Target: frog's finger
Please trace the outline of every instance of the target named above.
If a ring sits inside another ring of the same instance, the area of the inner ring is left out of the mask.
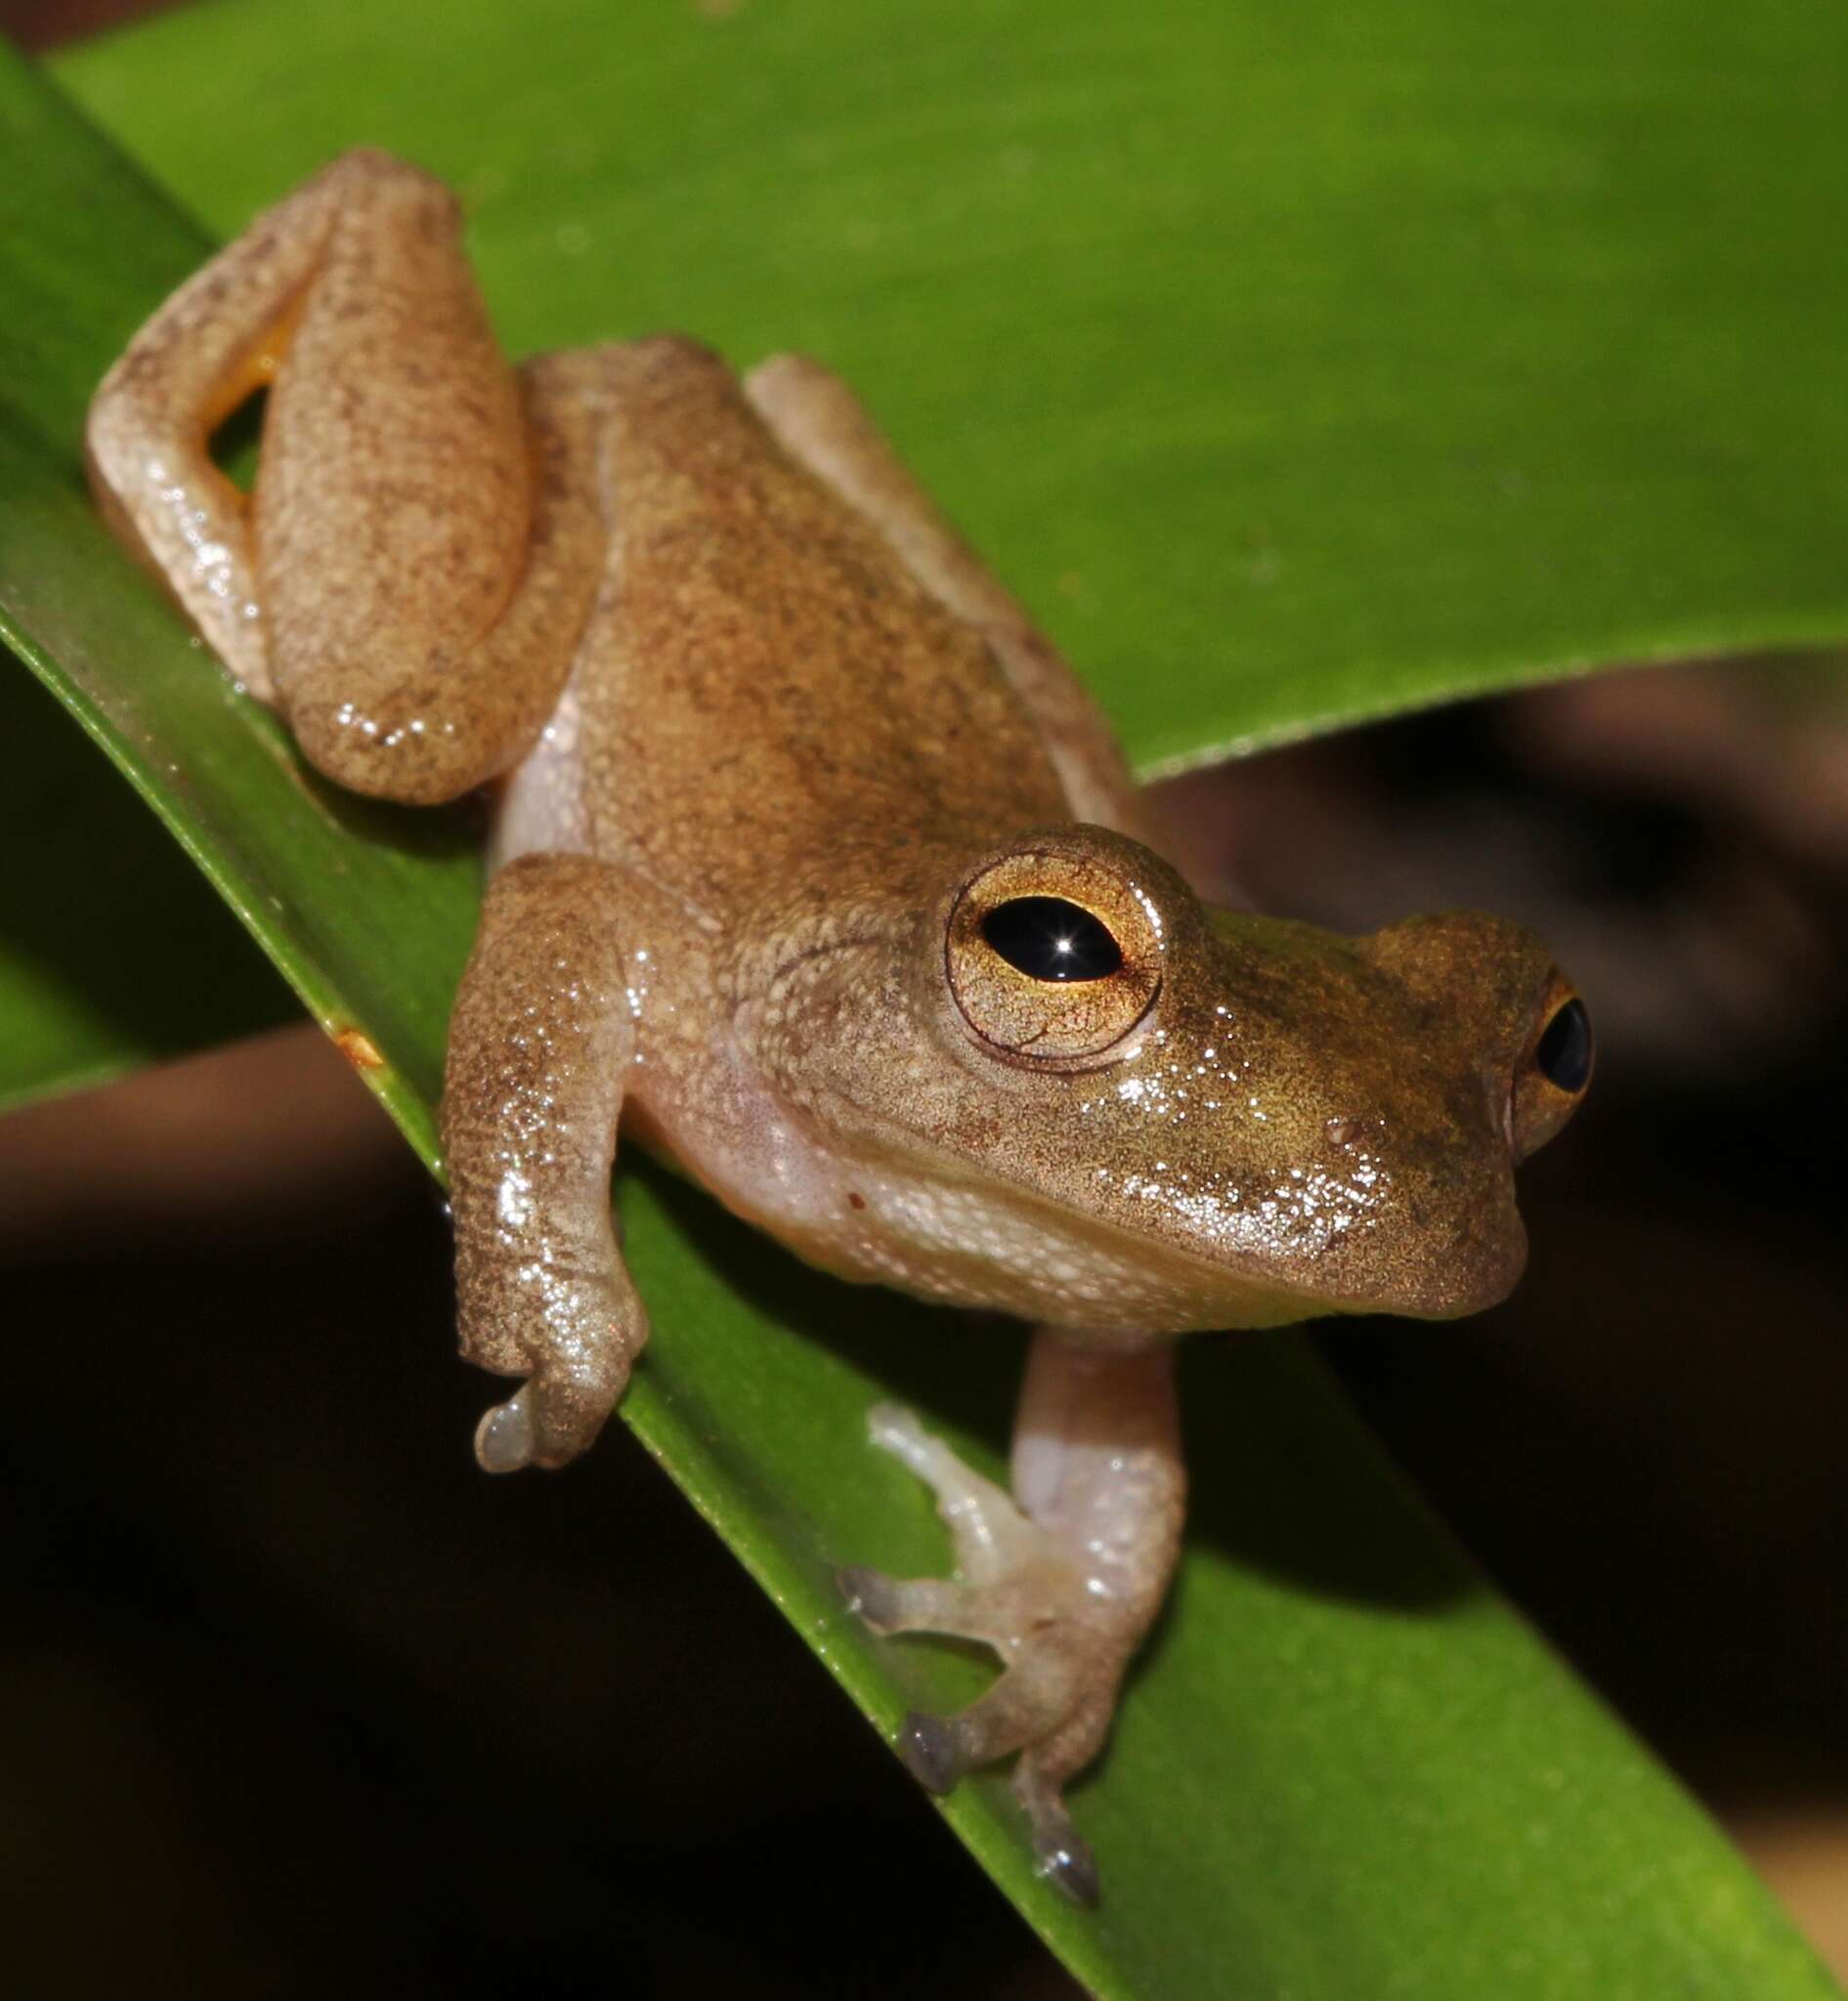
[[[517,1471],[533,1462],[535,1428],[524,1388],[502,1403],[490,1408],[483,1416],[475,1431],[474,1448],[478,1464],[491,1474]]]
[[[529,1465],[554,1470],[572,1462],[591,1446],[627,1384],[630,1371],[627,1355],[614,1341],[559,1362],[554,1359],[536,1371],[512,1397],[485,1412],[475,1433],[475,1454],[484,1470],[494,1473],[518,1470]]]

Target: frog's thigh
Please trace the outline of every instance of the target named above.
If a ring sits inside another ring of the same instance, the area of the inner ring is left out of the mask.
[[[453,797],[509,768],[533,745],[558,699],[595,597],[604,540],[597,476],[597,363],[593,356],[543,357],[516,375],[499,354],[460,243],[452,197],[418,175],[337,218],[268,410],[255,503],[259,568],[275,687],[303,751],[325,774],[358,790],[426,804]]]
[[[839,1574],[848,1600],[880,1632],[935,1632],[984,1641],[1003,1658],[1004,1673],[987,1694],[955,1718],[914,1714],[906,1719],[898,1747],[919,1779],[941,1792],[973,1766],[1018,1751],[1013,1786],[1027,1811],[1042,1866],[1082,1902],[1096,1895],[1095,1871],[1063,1806],[1062,1787],[1096,1757],[1108,1733],[1123,1672],[1163,1602],[1179,1551],[1185,1495],[1168,1342],[1127,1355],[1084,1349],[1055,1329],[1036,1334],[1016,1422],[1011,1497],[966,1467],[907,1412],[883,1405],[872,1414],[873,1440],[901,1459],[931,1486],[954,1544],[958,1579],[898,1581],[860,1567]]]
[[[496,1372],[529,1378],[516,1396],[489,1413],[477,1436],[477,1454],[488,1470],[564,1464],[590,1443],[621,1392],[648,1330],[645,1314],[620,1256],[610,1206],[610,1172],[635,1036],[622,936],[623,875],[614,867],[580,856],[534,853],[502,869],[491,882],[476,942],[451,1018],[442,1113],[443,1140],[455,1225],[459,1337],[466,1357]]]
[[[950,525],[841,379],[806,358],[784,354],[765,361],[745,379],[746,393],[785,448],[839,493],[875,527],[926,589],[954,614],[979,628],[1043,734],[1076,817],[1140,837],[1143,828],[1134,782],[1103,714],[1051,644]]]

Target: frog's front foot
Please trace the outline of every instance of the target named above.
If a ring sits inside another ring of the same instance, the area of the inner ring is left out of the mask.
[[[531,1465],[555,1470],[579,1457],[593,1442],[627,1384],[633,1359],[647,1338],[647,1319],[625,1272],[617,1267],[608,1279],[559,1288],[535,1333],[527,1339],[517,1361],[503,1350],[475,1357],[514,1374],[522,1364],[531,1372],[515,1394],[485,1412],[473,1440],[478,1463],[490,1473],[513,1472]]]
[[[535,1371],[512,1397],[488,1409],[475,1432],[474,1447],[479,1466],[491,1473],[512,1472],[532,1465],[554,1470],[580,1455],[592,1443],[625,1385],[629,1372],[626,1361],[619,1356],[612,1363],[587,1371],[548,1364]]]
[[[564,1466],[590,1445],[620,1396],[648,1331],[646,1314],[622,1259],[610,1205],[610,1178],[625,1082],[635,1056],[634,1015],[621,938],[623,877],[618,871],[581,855],[534,852],[501,867],[490,885],[475,945],[452,1011],[441,1118],[455,1229],[458,1341],[466,1358],[497,1374],[526,1378],[523,1387],[485,1416],[475,1434],[477,1461],[490,1472]]]
[[[996,1684],[970,1707],[951,1717],[915,1712],[905,1719],[896,1748],[916,1777],[931,1792],[946,1793],[968,1769],[1018,1751],[1012,1788],[1027,1813],[1039,1868],[1078,1903],[1093,1904],[1097,1896],[1096,1869],[1062,1802],[1062,1786],[1096,1757],[1107,1734],[1122,1673],[1148,1621],[1141,1604],[1122,1605],[1095,1574],[1082,1542],[1024,1513],[1007,1492],[968,1469],[904,1409],[881,1404],[869,1415],[872,1441],[909,1465],[932,1489],[954,1544],[958,1578],[899,1581],[863,1566],[840,1569],[837,1581],[848,1604],[880,1634],[929,1633],[977,1640],[993,1648],[1005,1665]]]

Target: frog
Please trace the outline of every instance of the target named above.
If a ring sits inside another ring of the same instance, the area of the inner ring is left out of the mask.
[[[903,1579],[849,1561],[837,1581],[876,1636],[944,1635],[990,1648],[999,1677],[960,1714],[906,1716],[895,1748],[933,1793],[1006,1758],[1038,1868],[1076,1900],[1096,1901],[1098,1871],[1064,1796],[1108,1739],[1124,1678],[1166,1598],[1181,1552],[1186,1495],[1172,1361],[1179,1337],[1358,1313],[1449,1319],[1503,1299],[1526,1256],[1514,1170],[1571,1117],[1591,1079],[1590,1015],[1544,944],[1518,923],[1470,912],[1412,916],[1360,938],[1204,902],[1157,849],[1145,803],[1102,712],[1049,639],[949,523],[844,381],[813,360],[777,355],[742,374],[694,339],[667,333],[509,362],[496,343],[449,188],[382,150],[348,151],[262,214],[153,313],[96,390],[85,431],[90,483],[108,526],[161,582],[239,689],[280,714],[312,770],[362,795],[433,807],[480,794],[491,825],[480,927],[452,1007],[440,1116],[463,1355],[519,1384],[481,1419],[474,1450],[488,1472],[566,1466],[588,1447],[622,1394],[649,1333],[610,1196],[619,1137],[655,1153],[806,1261],[838,1276],[1023,1322],[1030,1330],[1006,1484],[972,1468],[908,1409],[875,1406],[869,1434],[931,1491],[953,1545],[951,1575]],[[212,434],[258,391],[267,391],[255,486],[247,495],[217,468]]]

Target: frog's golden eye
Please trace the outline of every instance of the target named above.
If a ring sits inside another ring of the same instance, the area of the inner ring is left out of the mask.
[[[1557,973],[1536,1018],[1536,1031],[1514,1079],[1511,1111],[1512,1135],[1517,1159],[1526,1157],[1553,1136],[1569,1120],[1589,1083],[1594,1063],[1594,1045],[1589,1014],[1582,1001]]]
[[[1081,854],[1036,851],[1011,854],[980,871],[960,892],[949,918],[945,960],[952,994],[965,1024],[991,1053],[1032,1067],[1082,1068],[1106,1059],[1150,1009],[1160,985],[1161,925],[1148,896],[1103,861]]]

